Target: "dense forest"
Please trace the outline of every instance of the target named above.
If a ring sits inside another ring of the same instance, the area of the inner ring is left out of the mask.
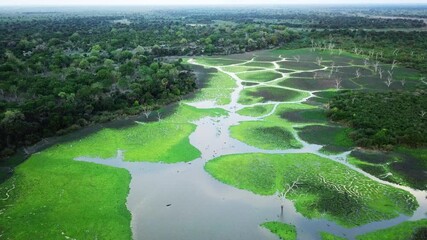
[[[70,131],[92,123],[106,121],[122,115],[136,114],[147,108],[153,109],[176,100],[181,96],[193,91],[196,87],[194,74],[179,61],[162,60],[158,57],[164,56],[206,54],[229,54],[280,46],[298,36],[296,32],[288,31],[284,26],[263,26],[251,24],[230,25],[226,24],[202,25],[194,25],[181,21],[162,20],[156,18],[147,20],[141,16],[124,20],[109,16],[66,16],[25,14],[21,20],[6,18],[0,23],[0,31],[5,34],[0,35],[0,133],[0,157],[13,154],[17,147],[33,144],[43,138]]]
[[[332,120],[345,123],[350,126],[353,130],[350,135],[358,146],[377,149],[391,150],[395,145],[405,145],[411,147],[421,147],[427,145],[427,89],[423,88],[412,92],[407,91],[375,92],[345,91],[332,98],[328,115]]]

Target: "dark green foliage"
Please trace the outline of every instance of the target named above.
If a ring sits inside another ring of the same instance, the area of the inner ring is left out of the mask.
[[[120,49],[103,45],[113,38],[100,33],[107,27],[89,17],[87,22],[69,19],[67,24],[62,25],[66,20],[37,21],[25,24],[19,21],[8,23],[0,23],[0,28],[11,28],[5,32],[15,31],[10,34],[1,34],[2,43],[9,42],[8,46],[0,45],[0,84],[0,158],[12,154],[18,147],[33,144],[43,138],[72,131],[94,122],[104,122],[120,116],[138,114],[145,108],[153,109],[178,99],[196,88],[195,77],[186,65],[181,64],[181,60],[161,61],[132,48],[131,44],[125,43]],[[73,42],[68,42],[68,36],[74,35],[75,24],[82,29],[80,36],[89,33],[83,31],[91,31],[96,33],[90,35],[91,39],[73,37]],[[58,26],[61,26],[61,34],[50,32]],[[31,40],[27,47],[13,42],[25,42]],[[117,38],[124,37],[122,33],[118,32],[113,35]],[[85,24],[93,24],[89,30]],[[53,29],[46,29],[49,25]]]
[[[343,150],[347,150],[353,146],[353,141],[349,137],[349,130],[346,128],[331,126],[312,125],[314,126],[307,126],[299,129],[299,136],[305,141],[310,143],[328,146],[332,146],[337,152],[339,149]]]
[[[375,176],[382,178],[387,177],[385,180],[409,186],[418,189],[427,189],[427,150],[423,149],[409,149],[401,147],[392,152],[364,151],[360,150],[352,152],[350,156],[358,160],[353,163],[365,171]],[[393,174],[386,174],[391,173]]]
[[[324,110],[322,109],[309,109],[307,110],[302,110],[286,111],[280,114],[281,117],[287,120],[292,122],[303,123],[322,123],[327,121],[326,115]]]
[[[248,94],[249,95],[256,98],[261,97],[265,102],[270,101],[290,101],[297,98],[301,95],[299,92],[291,90],[271,87],[260,87],[255,89],[255,91],[249,91]]]
[[[419,227],[421,228],[417,228],[414,233],[411,239],[412,240],[423,240],[427,239],[427,227]]]
[[[427,142],[427,114],[423,115],[426,110],[427,102],[427,92],[424,90],[417,90],[412,92],[406,91],[384,92],[344,92],[331,99],[328,115],[332,120],[342,122],[352,127],[351,137],[353,138],[358,146],[373,148],[391,149],[394,145],[407,145],[413,147],[424,146]]]

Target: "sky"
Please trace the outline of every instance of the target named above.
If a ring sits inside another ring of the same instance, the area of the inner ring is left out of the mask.
[[[351,4],[427,4],[427,0],[346,0],[348,1],[340,0],[245,0],[243,1],[231,0],[158,0],[0,0],[0,5],[22,6],[37,5],[114,5],[231,5],[248,4],[253,5],[257,4],[261,5],[274,4]]]

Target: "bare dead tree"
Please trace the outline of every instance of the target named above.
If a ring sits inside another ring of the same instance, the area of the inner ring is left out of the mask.
[[[337,78],[335,80],[335,86],[338,91],[341,87],[341,84],[342,80],[343,79]]]
[[[143,108],[143,113],[147,119],[148,119],[148,118],[151,113],[152,112],[151,107],[145,106]]]
[[[298,184],[300,184],[299,179],[300,179],[300,175],[296,180],[289,184],[286,184],[285,188],[280,192],[279,191],[278,196],[281,200],[282,201],[281,206],[281,214],[283,214],[283,211],[284,203],[286,199],[287,194],[294,190],[294,189],[298,188]]]
[[[390,87],[391,83],[392,85],[393,80],[391,76],[388,76],[387,78],[387,82],[386,80],[385,83],[387,86],[388,87]]]
[[[323,58],[321,57],[317,57],[316,59],[316,63],[319,65],[321,65],[323,60]]]
[[[422,118],[427,114],[427,112],[423,110],[421,110],[420,115]]]
[[[396,59],[395,61],[394,59],[392,63],[391,70],[392,70],[396,67],[397,63]]]
[[[157,118],[160,123],[161,120],[161,115],[160,111],[157,111]]]
[[[311,51],[315,51],[315,44],[314,39],[311,39]]]
[[[318,72],[314,72],[314,74],[313,78],[316,79],[318,75]]]
[[[397,55],[399,51],[399,49],[395,49],[393,52],[393,55]]]
[[[340,48],[338,51],[338,53],[340,56],[343,52],[344,51]]]
[[[368,67],[369,63],[369,58],[365,58],[364,61],[364,67]]]
[[[356,69],[356,74],[355,72],[356,78],[360,78],[361,76],[360,69]]]
[[[27,147],[23,147],[23,152],[24,150],[25,155],[30,155],[31,153],[28,149]]]
[[[293,56],[293,58],[297,61],[295,62],[300,62],[301,57],[299,56],[301,55],[296,55],[298,56]]]
[[[376,61],[373,66],[374,67],[374,71],[377,72],[379,67],[379,61]]]
[[[387,72],[390,77],[393,77],[393,72],[389,70]]]
[[[354,46],[353,51],[357,56],[358,54],[358,49],[359,48],[355,47]]]
[[[401,79],[403,80],[400,80],[402,86],[404,86],[406,82],[406,79]]]

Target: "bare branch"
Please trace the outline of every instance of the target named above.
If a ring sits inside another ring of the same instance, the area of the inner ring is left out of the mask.
[[[146,118],[148,118],[152,111],[151,112],[151,107],[145,106],[143,108],[143,114],[144,114]]]
[[[317,57],[316,59],[316,63],[319,65],[321,65],[323,60],[323,58],[321,57]]]
[[[391,70],[392,70],[396,67],[397,63],[396,59],[395,61],[394,59],[392,63]]]
[[[342,80],[343,79],[337,78],[335,80],[335,86],[337,90],[341,88],[341,84]]]
[[[391,76],[388,76],[387,81],[385,81],[385,84],[388,86],[386,87],[390,87],[391,83],[392,85],[393,80]]]
[[[356,69],[356,74],[355,72],[356,78],[360,78],[361,75],[360,70],[361,69]]]

